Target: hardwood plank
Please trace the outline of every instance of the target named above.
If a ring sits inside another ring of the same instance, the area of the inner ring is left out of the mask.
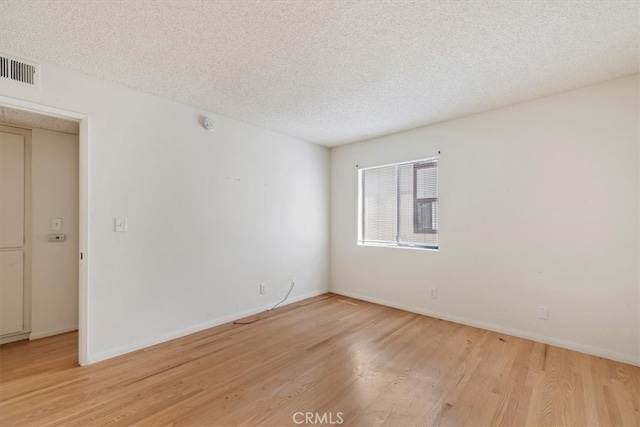
[[[0,345],[0,425],[22,426],[87,425],[200,425],[296,425],[292,417],[298,412],[317,413],[324,425],[341,417],[344,425],[501,425],[505,426],[542,425],[640,425],[640,368],[567,350],[331,294],[326,294],[245,319],[254,323],[243,325],[230,323],[87,367],[77,367],[77,333],[71,333],[36,341]]]

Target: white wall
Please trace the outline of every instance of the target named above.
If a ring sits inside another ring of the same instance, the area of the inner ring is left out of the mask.
[[[331,156],[331,283],[335,291],[635,363],[640,359],[639,217],[638,77],[634,76],[445,123],[334,149]],[[87,114],[89,118],[89,244],[87,248],[88,288],[88,361],[93,362],[256,311],[278,301],[286,291],[290,277],[297,277],[293,299],[321,293],[328,289],[328,150],[290,137],[211,114],[219,122],[216,132],[206,132],[198,122],[203,111],[97,80],[48,64],[43,65],[40,90],[5,81],[0,87],[3,96]],[[440,251],[357,247],[357,165],[366,166],[419,158],[433,154],[440,149]],[[114,216],[128,216],[129,232],[113,233]],[[537,305],[550,306],[549,321],[535,319]],[[439,299],[427,299],[429,287],[439,287]],[[258,293],[258,284],[266,281],[269,291],[265,296]]]
[[[455,120],[331,150],[331,281],[332,291],[439,317],[525,337],[640,365],[639,282],[639,134],[638,75]],[[357,164],[362,167],[423,158],[437,154],[441,150],[439,169],[440,201],[440,251],[357,246]],[[536,320],[538,305],[549,306],[549,321]],[[438,288],[438,299],[428,299],[430,287]]]
[[[48,64],[43,64],[40,90],[5,81],[0,88],[1,95],[89,115],[89,243],[86,249],[88,274],[88,359],[90,363],[264,309],[282,299],[292,277],[297,278],[292,300],[322,293],[328,290],[328,149],[213,114],[219,126],[211,133],[200,125],[201,110],[97,80]],[[114,233],[114,216],[128,216],[128,233]],[[259,295],[260,282],[267,283],[268,293]]]
[[[48,336],[77,329],[78,323],[78,187],[78,136],[69,134],[40,129],[32,129],[32,267],[31,284],[32,288],[31,331],[31,339]],[[47,241],[49,233],[62,233],[66,235],[66,241],[53,243]],[[63,231],[51,231],[50,218],[61,218],[63,222]]]

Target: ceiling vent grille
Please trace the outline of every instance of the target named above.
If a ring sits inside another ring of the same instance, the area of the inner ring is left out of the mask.
[[[18,60],[4,55],[0,55],[0,77],[34,86],[37,86],[38,69],[37,65],[22,60]]]

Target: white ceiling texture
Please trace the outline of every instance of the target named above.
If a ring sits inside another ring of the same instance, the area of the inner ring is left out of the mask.
[[[0,5],[0,52],[29,60],[51,62],[93,76],[327,146],[334,146],[413,128],[543,96],[639,72],[639,1],[292,1],[122,0],[71,0],[63,1],[1,0]]]

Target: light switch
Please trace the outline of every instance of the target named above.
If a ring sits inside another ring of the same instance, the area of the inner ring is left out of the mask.
[[[53,231],[61,231],[63,228],[62,218],[51,218],[50,221],[50,230]]]
[[[115,220],[115,232],[126,232],[127,230],[127,218],[125,217],[116,217]]]

